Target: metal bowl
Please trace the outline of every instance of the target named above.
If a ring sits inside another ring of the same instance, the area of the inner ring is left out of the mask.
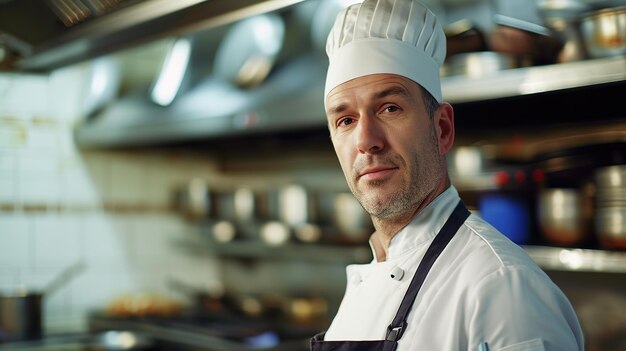
[[[581,28],[587,51],[592,58],[597,58],[614,56],[618,56],[626,54],[626,6],[609,8],[592,12],[582,18]]]

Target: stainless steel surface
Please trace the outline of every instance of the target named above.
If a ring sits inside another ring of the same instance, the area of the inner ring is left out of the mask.
[[[21,45],[21,56],[13,63],[16,68],[26,70],[48,70],[126,48],[160,38],[179,35],[196,30],[216,27],[255,15],[286,7],[303,0],[267,0],[263,1],[245,0],[220,0],[216,1],[196,0],[150,0],[120,1],[108,11],[88,16],[74,11],[67,11],[62,16],[72,23],[84,20],[78,25],[59,29],[55,22],[57,15],[44,2],[36,0],[23,0],[19,1],[7,1],[0,3],[0,18],[0,23],[7,23],[1,28],[11,36],[26,44]],[[12,19],[28,13],[40,20],[37,26],[28,21]]]
[[[85,264],[82,260],[68,266],[64,269],[42,288],[32,289],[21,285],[9,287],[5,289],[0,289],[0,343],[5,341],[24,340],[38,338],[44,333],[43,322],[43,311],[44,297],[54,294],[59,288],[65,285],[85,269]]]
[[[580,30],[580,15],[591,8],[582,0],[539,0],[537,6],[547,26],[553,30],[556,35],[560,37],[564,44],[558,59],[559,62],[571,62],[585,59],[587,55],[582,38]]]
[[[49,335],[35,340],[21,341],[4,344],[0,343],[0,350],[21,351],[119,351],[162,350],[157,348],[154,339],[143,333],[135,331],[111,329],[106,331],[90,333],[73,333],[67,334]]]
[[[525,246],[523,247],[533,260],[541,267],[547,270],[567,271],[596,272],[626,273],[626,252],[572,248],[564,248],[540,246]]]
[[[569,246],[581,243],[590,233],[588,223],[591,214],[586,210],[584,202],[585,198],[581,190],[577,189],[555,188],[548,188],[540,190],[538,205],[538,217],[541,234],[546,241],[556,245]]]
[[[626,6],[623,7],[609,8],[593,12],[583,17],[581,24],[581,29],[586,47],[590,56],[595,58],[604,57],[617,56],[626,54]]]
[[[594,172],[594,177],[596,189],[596,193],[595,216],[594,220],[595,230],[600,246],[609,249],[622,249],[626,248],[626,165],[615,165],[611,166],[599,168]]]
[[[4,342],[22,340],[32,339],[40,337],[43,332],[42,317],[43,319],[42,304],[43,294],[30,292],[16,287],[15,291],[0,292],[0,344]]]
[[[516,63],[514,57],[507,54],[488,51],[474,52],[457,54],[453,56],[449,57],[444,67],[444,75],[449,76],[463,76],[471,78],[476,78],[493,75],[503,70],[511,69],[516,67]]]
[[[188,183],[176,190],[174,197],[174,205],[179,212],[188,220],[193,221],[201,221],[206,220],[215,213],[215,197],[212,189],[209,189],[208,184],[203,179],[195,178],[188,182]]]
[[[626,249],[626,220],[626,206],[624,207],[607,207],[596,210],[595,217],[595,228],[601,247],[608,249]]]
[[[122,351],[126,350],[130,351],[147,350],[153,348],[155,345],[155,341],[151,338],[145,335],[135,332],[114,330],[110,330],[97,335],[92,343],[86,347],[91,351]]]
[[[202,255],[211,254],[224,257],[250,259],[262,259],[270,261],[291,261],[295,260],[327,264],[336,264],[365,263],[372,260],[372,253],[370,248],[364,246],[312,245],[289,243],[285,243],[278,246],[264,245],[254,241],[240,241],[219,245],[214,245],[208,242],[203,246],[196,243],[186,242],[179,243],[179,245],[195,255]]]
[[[333,199],[333,212],[332,223],[338,230],[337,235],[342,236],[345,241],[357,243],[364,243],[368,241],[370,235],[375,231],[370,216],[363,208],[352,193],[336,193]]]
[[[611,207],[626,207],[626,165],[614,165],[612,166],[599,168],[595,171],[594,176],[596,188],[596,206],[600,208]]]
[[[263,14],[239,22],[233,25],[226,34],[216,53],[214,72],[216,76],[221,78],[242,88],[250,88],[258,86],[268,75],[275,64],[278,54],[282,50],[285,37],[285,25],[281,16],[274,14]]]
[[[256,89],[242,90],[224,84],[220,79],[208,78],[179,98],[169,107],[165,109],[150,102],[142,95],[133,95],[122,98],[94,118],[79,125],[75,131],[76,142],[83,147],[122,146],[140,145],[172,142],[184,140],[191,141],[220,136],[245,135],[255,133],[293,131],[314,127],[321,128],[325,126],[325,115],[322,96],[326,65],[320,56],[306,53],[279,67]],[[211,108],[207,108],[207,103],[211,103]]]
[[[478,79],[469,79],[462,77],[450,77],[442,79],[442,88],[444,99],[454,103],[476,101],[546,92],[555,91],[562,89],[590,86],[600,84],[621,81],[626,79],[626,57],[614,57],[612,58],[598,59],[543,66],[521,68],[502,71],[497,75],[489,76]]]

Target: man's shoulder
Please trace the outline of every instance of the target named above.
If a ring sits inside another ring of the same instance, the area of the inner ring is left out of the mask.
[[[455,254],[459,257],[465,257],[466,261],[464,265],[468,269],[475,270],[479,273],[486,275],[490,274],[496,271],[509,270],[526,270],[543,274],[543,272],[530,257],[523,248],[516,244],[480,217],[472,214],[466,221],[459,231],[459,242],[455,249],[458,250]]]

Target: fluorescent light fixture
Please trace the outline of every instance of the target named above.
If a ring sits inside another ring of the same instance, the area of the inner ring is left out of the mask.
[[[151,97],[154,102],[162,106],[167,106],[173,101],[179,90],[185,73],[189,64],[191,49],[191,44],[188,38],[178,38],[175,42],[168,54],[158,77],[157,81],[152,90]]]

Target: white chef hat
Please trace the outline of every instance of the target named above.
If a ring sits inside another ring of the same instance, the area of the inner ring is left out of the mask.
[[[324,96],[337,86],[352,79],[372,74],[381,73],[397,74],[415,81],[430,93],[438,102],[442,101],[439,70],[446,56],[446,38],[441,25],[433,13],[421,3],[415,0],[366,0],[360,4],[351,5],[339,13],[327,39],[326,49],[329,59],[329,66],[326,81]]]

